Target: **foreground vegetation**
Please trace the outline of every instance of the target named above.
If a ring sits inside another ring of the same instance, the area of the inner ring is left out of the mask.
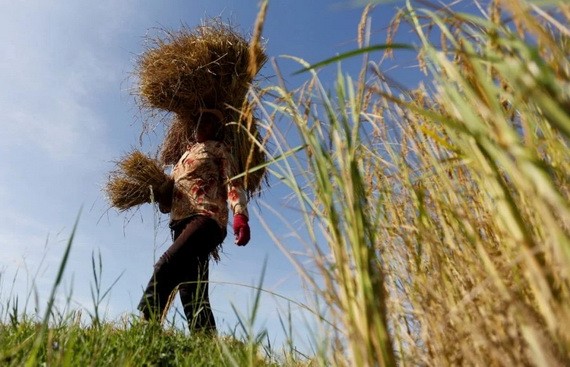
[[[359,40],[365,66],[358,76],[345,75],[340,67],[334,92],[322,85],[315,68],[299,61],[310,78],[300,90],[288,90],[284,83],[263,91],[278,98],[262,105],[269,133],[282,155],[293,150],[285,133],[274,128],[282,120],[294,120],[304,153],[272,166],[273,174],[287,184],[296,195],[309,235],[307,250],[313,261],[295,260],[306,281],[327,305],[327,322],[338,326],[330,329],[327,357],[332,364],[349,366],[404,365],[456,366],[570,365],[570,275],[570,43],[570,7],[562,1],[536,2],[516,0],[469,3],[464,14],[434,5],[419,9],[408,2],[390,27],[387,44],[372,44],[366,13],[360,26]],[[405,89],[383,72],[383,59],[375,62],[370,51],[384,49],[395,51],[406,46],[395,44],[399,32],[413,32],[418,66],[426,80],[413,90]],[[358,53],[354,52],[317,64],[326,65]]]
[[[204,335],[190,337],[178,329],[172,328],[164,329],[159,325],[143,323],[137,320],[131,320],[120,325],[112,324],[103,324],[86,328],[70,315],[70,319],[50,328],[38,342],[37,336],[42,334],[42,324],[24,320],[16,323],[0,325],[0,365],[5,366],[39,365],[56,366],[248,366],[277,366],[262,355],[256,346],[247,344],[230,337],[215,337]]]
[[[101,283],[103,264],[101,256],[92,256],[92,268],[94,281],[91,285],[92,308],[83,310],[70,310],[70,295],[66,304],[56,303],[57,294],[60,287],[73,243],[77,225],[77,221],[66,246],[43,316],[27,314],[28,302],[35,290],[28,295],[22,312],[17,295],[8,297],[0,306],[0,366],[251,366],[306,365],[298,362],[298,355],[292,352],[284,354],[263,343],[266,332],[253,333],[250,326],[254,321],[261,291],[256,292],[256,301],[249,319],[238,319],[243,332],[242,336],[200,333],[189,336],[185,329],[178,328],[175,319],[168,319],[165,324],[145,321],[134,314],[113,322],[107,321],[101,313],[101,305],[116,282],[104,290]]]

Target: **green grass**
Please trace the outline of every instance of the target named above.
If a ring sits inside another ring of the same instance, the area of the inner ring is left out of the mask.
[[[158,325],[145,323],[135,319],[126,321],[121,324],[103,323],[96,327],[83,325],[71,314],[69,319],[57,325],[51,325],[46,332],[42,333],[42,324],[27,320],[12,324],[0,324],[0,366],[21,366],[30,364],[32,353],[36,353],[34,365],[63,366],[249,366],[277,366],[277,363],[272,363],[258,347],[254,347],[231,337],[215,337],[204,335],[189,337],[179,329],[163,328]],[[36,341],[39,348],[33,352]]]
[[[46,309],[43,316],[27,313],[27,300],[24,310],[20,309],[18,296],[7,295],[7,301],[0,306],[0,366],[219,366],[305,366],[316,365],[312,359],[297,352],[292,344],[287,349],[272,349],[266,330],[258,330],[253,328],[258,312],[262,289],[263,274],[260,275],[260,284],[256,286],[243,286],[254,291],[254,304],[251,310],[245,314],[234,308],[240,327],[240,336],[223,334],[212,335],[199,333],[190,335],[184,330],[179,328],[174,320],[168,320],[164,325],[157,322],[148,322],[133,314],[116,321],[107,320],[101,310],[101,305],[117,281],[105,288],[102,283],[103,261],[100,255],[92,255],[92,267],[93,283],[91,287],[92,306],[88,309],[71,309],[70,304],[71,296],[66,297],[66,305],[56,302],[72,248],[79,220],[79,214],[63,253],[49,297],[46,301]],[[33,289],[27,299],[33,294]]]

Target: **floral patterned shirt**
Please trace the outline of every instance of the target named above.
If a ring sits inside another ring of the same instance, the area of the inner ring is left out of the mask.
[[[212,218],[217,221],[221,228],[225,229],[228,222],[228,203],[234,215],[241,214],[248,216],[247,207],[247,198],[243,189],[236,181],[229,181],[237,173],[228,154],[227,148],[222,142],[214,141],[206,141],[201,143],[195,143],[189,147],[174,167],[172,174],[174,180],[173,199],[171,211],[171,221],[177,221],[195,215],[204,215]]]

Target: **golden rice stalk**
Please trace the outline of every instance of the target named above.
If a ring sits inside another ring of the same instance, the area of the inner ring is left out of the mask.
[[[119,161],[116,170],[112,171],[105,189],[109,201],[112,206],[122,211],[126,210],[138,205],[151,202],[151,193],[156,191],[168,178],[157,161],[147,156],[138,150],[134,150]]]
[[[224,110],[227,106],[240,107],[245,97],[253,78],[250,71],[250,54],[248,42],[230,27],[218,20],[211,20],[206,23],[193,29],[183,28],[177,32],[164,30],[165,37],[150,40],[151,45],[140,58],[138,67],[140,100],[143,107],[162,109],[187,115],[197,115],[197,111],[202,107]],[[267,58],[261,50],[256,57],[255,64],[262,65]]]
[[[257,128],[257,120],[254,114],[254,107],[250,102],[245,102],[242,108],[240,117],[238,119],[238,124],[227,125],[225,132],[225,141],[232,149],[231,153],[234,159],[238,173],[246,173],[242,179],[245,189],[250,197],[259,192],[266,181],[266,172],[265,168],[257,168],[267,163],[267,157],[264,151],[260,148],[266,145]]]
[[[261,41],[261,36],[266,16],[267,11],[268,1],[264,0],[261,4],[256,20],[254,27],[254,31],[249,44],[249,62],[248,69],[249,77],[253,80],[265,62],[267,58],[264,51]]]
[[[142,190],[139,184],[124,177],[116,176],[111,176],[105,188],[108,199],[112,206],[122,211],[144,203],[149,202],[147,190]]]

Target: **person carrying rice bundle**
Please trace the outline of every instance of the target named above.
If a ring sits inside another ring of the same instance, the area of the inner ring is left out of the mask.
[[[211,254],[218,259],[217,249],[226,236],[226,228],[228,221],[228,202],[233,214],[233,223],[236,245],[245,246],[250,238],[250,229],[248,223],[247,200],[246,194],[241,184],[230,180],[236,173],[226,145],[222,142],[221,123],[216,113],[204,112],[199,119],[195,132],[195,142],[191,144],[174,167],[171,178],[164,184],[158,198],[160,211],[171,214],[170,226],[173,232],[174,242],[159,259],[138,307],[146,320],[161,316],[167,307],[169,298],[174,289],[178,286],[185,315],[189,323],[189,328],[194,331],[215,331],[215,323],[209,302],[208,291],[209,258]]]
[[[173,235],[173,242],[156,263],[151,277],[138,305],[144,319],[160,321],[164,318],[176,289],[178,289],[190,331],[213,333],[217,330],[208,295],[209,259],[219,260],[219,249],[226,236],[230,208],[233,215],[233,227],[236,245],[245,246],[250,240],[247,204],[249,198],[260,188],[264,175],[264,169],[247,172],[250,167],[263,166],[266,156],[259,147],[260,143],[251,109],[246,100],[246,94],[257,72],[266,59],[258,44],[252,54],[249,43],[229,27],[218,22],[210,22],[191,31],[184,29],[176,33],[169,32],[166,39],[158,39],[139,59],[139,90],[143,107],[170,111],[173,117],[161,148],[160,165],[175,164],[171,174],[162,178],[154,168],[159,163],[149,158],[144,161],[154,177],[145,179],[126,170],[112,176],[107,188],[112,205],[121,210],[150,201],[158,202],[161,213],[170,213],[170,225]],[[149,187],[151,199],[140,193]],[[137,193],[135,199],[123,193]]]

